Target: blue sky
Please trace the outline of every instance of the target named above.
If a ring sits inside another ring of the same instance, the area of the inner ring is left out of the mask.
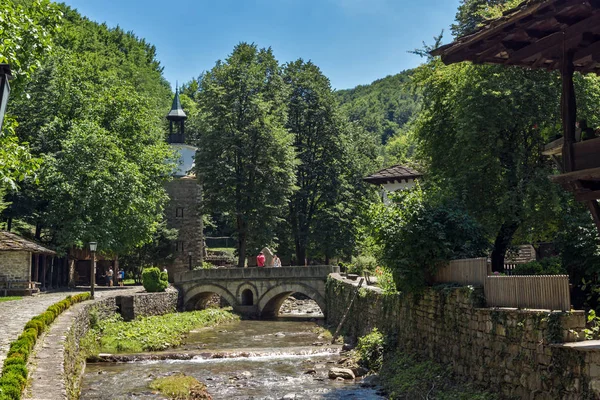
[[[422,60],[406,51],[421,47],[423,41],[431,43],[434,36],[445,30],[445,42],[450,40],[449,26],[453,21],[460,0],[217,0],[213,1],[195,0],[62,0],[84,15],[97,22],[106,22],[110,27],[118,25],[155,45],[167,80],[174,86],[175,81],[184,82],[213,67],[217,60],[226,58],[236,44],[242,41],[253,42],[262,47],[272,47],[276,57],[281,63],[301,58],[311,60],[320,67],[336,89],[344,89],[364,84],[418,65]]]

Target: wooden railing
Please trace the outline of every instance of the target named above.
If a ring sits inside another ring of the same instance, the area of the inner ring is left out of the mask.
[[[486,258],[477,258],[473,259],[463,259],[450,261],[448,265],[439,269],[434,279],[438,283],[456,283],[468,285],[483,286],[486,278],[490,273],[488,264]]]
[[[485,281],[484,288],[485,296],[488,307],[508,307],[523,308],[544,309],[570,311],[570,302],[569,283],[567,275],[542,275],[540,276],[488,276]]]

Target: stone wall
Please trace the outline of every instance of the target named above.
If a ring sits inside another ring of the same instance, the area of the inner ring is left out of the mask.
[[[165,293],[138,293],[126,296],[118,296],[75,305],[72,309],[76,314],[65,336],[64,353],[64,376],[68,399],[78,399],[80,381],[85,365],[85,357],[80,350],[80,342],[90,329],[91,319],[103,320],[109,318],[119,311],[118,302],[128,299],[134,305],[129,312],[134,316],[160,315],[175,311],[178,294],[176,289],[170,288]]]
[[[31,272],[31,253],[22,251],[0,251],[0,277],[6,277],[10,280],[22,280],[29,281]]]
[[[174,312],[176,311],[178,302],[178,291],[170,286],[164,293],[144,293],[128,296],[117,296],[116,303],[122,316],[125,321],[129,321],[141,316],[146,316],[161,315]]]
[[[201,265],[203,260],[203,226],[202,217],[199,210],[201,195],[201,188],[195,177],[189,176],[181,178],[176,178],[167,184],[166,189],[170,199],[165,208],[165,212],[168,228],[178,229],[178,238],[176,242],[172,244],[173,249],[174,260],[172,264],[166,266],[171,277],[176,273],[189,270],[189,254],[191,251],[192,263],[193,266]]]
[[[582,342],[586,316],[582,310],[568,313],[528,310],[482,308],[483,294],[481,289],[445,287],[427,289],[423,295],[416,298],[411,295],[385,295],[377,288],[361,289],[342,329],[348,336],[359,337],[369,332],[375,327],[387,334],[401,350],[414,351],[451,367],[460,377],[508,396],[527,399],[600,399],[600,343],[596,341]],[[338,274],[332,274],[327,284],[327,322],[336,327],[345,312],[356,287],[349,281],[343,280]]]

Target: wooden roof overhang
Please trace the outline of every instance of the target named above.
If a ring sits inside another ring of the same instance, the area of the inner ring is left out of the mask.
[[[561,115],[563,123],[563,138],[548,145],[543,153],[554,157],[563,156],[559,163],[562,174],[550,178],[565,188],[574,192],[577,199],[587,204],[600,232],[600,208],[597,201],[600,197],[600,138],[582,142],[575,143],[576,103],[573,79],[574,71],[599,74],[600,70],[600,0],[528,0],[496,19],[488,21],[477,31],[432,51],[432,55],[439,56],[446,65],[467,60],[476,63],[511,65],[534,69],[559,70],[562,80]]]

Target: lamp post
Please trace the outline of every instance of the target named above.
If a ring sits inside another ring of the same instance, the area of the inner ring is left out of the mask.
[[[11,74],[11,70],[9,64],[0,64],[0,131],[1,131],[5,114],[10,93],[10,86],[8,81],[12,78]]]
[[[190,252],[192,251],[188,252],[189,260],[189,270],[191,271],[193,270],[192,263],[192,252]]]
[[[91,299],[94,299],[95,287],[95,280],[96,266],[95,253],[97,249],[97,242],[90,242],[89,245],[89,249],[91,253],[91,270],[90,277],[91,295]]]

